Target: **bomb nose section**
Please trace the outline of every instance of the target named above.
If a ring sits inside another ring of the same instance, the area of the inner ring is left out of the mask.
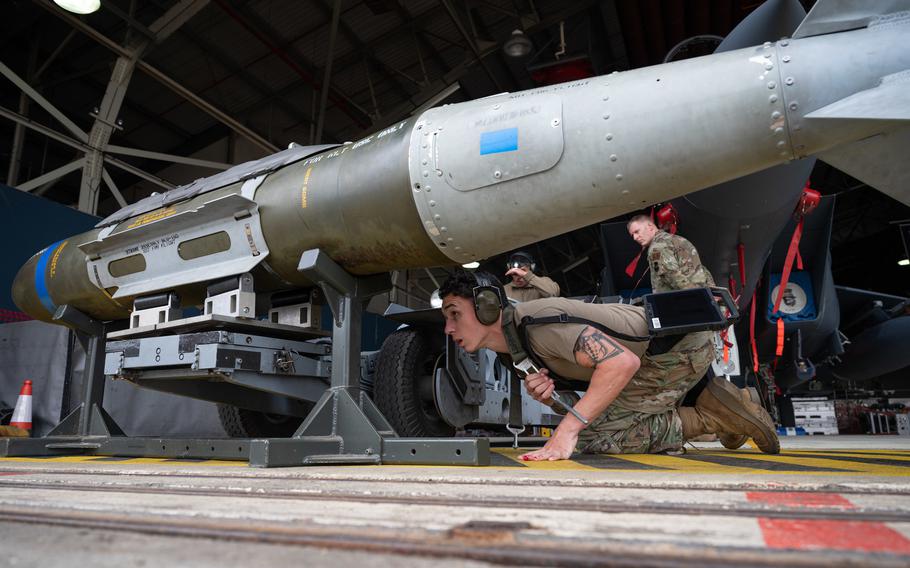
[[[36,290],[35,281],[35,272],[38,261],[38,255],[34,255],[20,268],[13,281],[11,291],[11,295],[14,303],[19,309],[33,318],[45,321],[51,321],[52,314],[43,306]]]

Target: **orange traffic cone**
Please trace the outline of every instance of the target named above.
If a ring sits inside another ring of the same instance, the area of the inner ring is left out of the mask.
[[[22,387],[10,422],[10,426],[17,427],[26,430],[31,430],[32,426],[32,380],[25,380]]]

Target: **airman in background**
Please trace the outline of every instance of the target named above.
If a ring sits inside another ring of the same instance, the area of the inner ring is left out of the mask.
[[[550,278],[535,274],[536,264],[532,256],[524,251],[517,251],[508,258],[506,277],[511,277],[512,281],[504,287],[508,297],[521,302],[559,296],[560,292],[559,285]]]

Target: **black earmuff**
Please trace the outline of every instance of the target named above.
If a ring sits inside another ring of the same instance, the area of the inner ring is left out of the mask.
[[[487,326],[495,324],[499,317],[500,312],[504,307],[504,300],[500,289],[487,279],[474,273],[475,279],[478,285],[473,290],[475,315],[480,323]]]

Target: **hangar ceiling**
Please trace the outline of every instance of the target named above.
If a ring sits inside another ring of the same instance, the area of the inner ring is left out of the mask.
[[[659,63],[675,45],[692,36],[724,36],[761,3],[754,0],[575,0],[180,0],[104,0],[100,11],[83,17],[67,13],[48,0],[7,0],[0,39],[5,78],[0,107],[0,171],[9,186],[28,184],[33,193],[104,216],[155,191],[187,183],[227,166],[270,154],[293,142],[304,144],[352,141],[427,107]],[[849,284],[908,294],[907,285],[892,284],[896,255],[902,255],[894,220],[910,218],[907,208],[822,163],[813,174],[813,184],[824,193],[842,193],[834,231],[835,277]],[[533,246],[542,263],[570,295],[592,292],[603,261],[594,227]],[[73,144],[78,130],[107,151],[99,158],[95,200],[87,199],[81,168],[54,176],[87,154],[85,145]],[[531,43],[530,54],[511,58],[502,50],[514,30],[522,30]],[[868,286],[870,257],[892,265],[885,285]],[[685,48],[677,57],[711,52],[711,40]],[[43,106],[24,94],[13,76],[48,103]],[[859,241],[878,242],[876,247],[856,246]],[[489,259],[496,273],[503,259]]]

